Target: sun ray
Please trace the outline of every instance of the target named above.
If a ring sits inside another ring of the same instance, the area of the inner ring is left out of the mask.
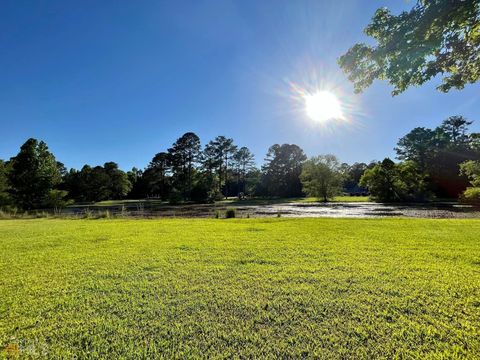
[[[306,113],[312,120],[321,122],[322,121],[326,121],[332,119],[343,119],[344,117],[340,102],[334,93],[327,91],[318,91],[312,94],[308,94],[304,95],[305,109]]]

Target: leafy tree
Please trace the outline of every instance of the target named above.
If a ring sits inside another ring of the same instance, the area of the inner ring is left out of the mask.
[[[429,179],[428,174],[421,170],[415,162],[411,161],[406,161],[396,165],[397,177],[395,184],[397,188],[397,192],[400,196],[400,200],[405,201],[424,201],[429,200],[432,196],[428,183]]]
[[[443,121],[441,125],[434,130],[422,128],[415,128],[411,132],[400,139],[395,149],[400,160],[410,160],[416,163],[419,169],[422,173],[427,172],[429,186],[439,197],[456,197],[466,188],[467,184],[466,179],[458,176],[458,165],[466,160],[478,158],[480,155],[479,149],[475,148],[475,134],[468,134],[468,127],[473,123],[460,116],[452,116]]]
[[[118,164],[114,162],[108,162],[104,164],[104,170],[109,179],[108,182],[108,189],[109,193],[108,197],[111,199],[123,199],[128,194],[130,190],[132,185],[130,182],[126,173],[118,168]]]
[[[480,153],[480,133],[471,133],[469,136],[469,146],[470,148],[478,153]]]
[[[195,165],[200,161],[201,148],[199,136],[192,132],[188,132],[183,135],[173,144],[172,148],[168,149],[169,159],[172,168],[174,180],[177,186],[181,189],[184,199],[188,198],[191,192],[194,169]]]
[[[45,142],[30,138],[21,146],[20,151],[15,157],[11,159],[12,167],[8,175],[10,183],[12,187],[12,192],[15,203],[25,209],[31,209],[43,206],[51,190],[61,182],[61,175],[54,156],[49,150]]]
[[[387,80],[393,87],[392,95],[397,95],[411,86],[420,85],[438,75],[443,75],[443,82],[437,89],[446,93],[452,88],[462,89],[466,84],[478,81],[480,74],[480,0],[418,0],[413,8],[396,16],[391,14],[387,8],[379,8],[364,32],[376,41],[376,46],[370,46],[363,43],[356,44],[338,59],[340,65],[354,84],[356,92],[360,92],[372,84],[374,79]]]
[[[460,166],[460,174],[465,176],[469,179],[471,186],[476,187],[480,187],[480,160],[475,161],[471,160],[469,161],[463,162]]]
[[[401,160],[410,160],[416,162],[421,170],[425,170],[428,160],[432,158],[435,144],[435,139],[436,135],[435,131],[421,127],[417,127],[399,140],[396,148],[395,149],[397,153],[397,158]]]
[[[9,164],[2,160],[0,160],[0,206],[10,205],[11,201],[10,192],[9,194],[10,188],[8,182]]]
[[[64,176],[64,183],[63,188],[68,191],[69,197],[81,202],[94,202],[112,199],[122,199],[127,195],[131,188],[131,184],[127,174],[118,168],[117,164],[113,162],[108,162],[101,166],[92,167],[88,165],[84,165],[80,171],[72,169]]]
[[[468,128],[473,122],[468,120],[461,116],[451,116],[443,121],[439,128],[445,137],[448,143],[456,147],[468,147],[469,139]]]
[[[390,202],[403,201],[422,201],[427,199],[429,195],[426,182],[426,176],[417,166],[413,161],[407,161],[396,165],[392,160],[387,158],[372,168],[366,170],[359,183],[368,189],[372,197],[377,200]]]
[[[262,166],[263,178],[262,176],[263,188],[264,193],[269,196],[292,197],[302,196],[302,185],[300,179],[300,175],[302,171],[303,162],[307,159],[302,149],[298,146],[294,144],[275,144],[268,149],[264,165]]]
[[[56,212],[65,207],[73,203],[73,200],[69,199],[67,199],[68,192],[64,190],[52,189],[54,190],[50,190],[45,203],[47,207],[52,208],[53,208]]]
[[[129,171],[127,172],[127,176],[132,186],[128,194],[127,193],[127,198],[132,199],[137,199],[144,198],[148,195],[148,190],[143,176],[145,172],[135,167],[134,167]]]
[[[460,165],[460,174],[465,176],[469,179],[471,187],[467,187],[467,189],[461,194],[460,200],[469,203],[480,205],[480,160],[475,161],[471,160],[465,162]]]
[[[203,154],[203,163],[208,172],[212,173],[213,170],[216,174],[218,179],[218,190],[222,191],[222,183],[224,186],[223,193],[226,198],[229,194],[229,190],[227,185],[228,181],[229,168],[232,166],[233,158],[237,148],[233,143],[233,139],[222,136],[217,136],[214,140],[210,141],[205,147]]]
[[[246,178],[248,173],[255,168],[254,156],[247,147],[242,147],[236,151],[233,156],[233,161],[235,172],[237,176],[237,193],[243,192],[244,194],[246,191]]]
[[[169,196],[169,192],[171,188],[171,177],[172,167],[171,154],[164,152],[160,152],[155,155],[151,161],[143,174],[143,178],[145,189],[143,196],[152,195],[159,195],[165,201]]]
[[[365,193],[367,190],[359,186],[360,179],[363,174],[368,167],[368,164],[361,162],[363,163],[355,163],[351,165],[345,164],[341,164],[341,170],[343,177],[343,187],[345,191],[352,194]]]
[[[340,170],[340,165],[338,159],[333,155],[323,155],[319,156],[313,157],[304,163],[302,172],[300,176],[304,191],[310,196],[321,198],[326,202],[329,199],[341,192],[342,178],[342,174]]]

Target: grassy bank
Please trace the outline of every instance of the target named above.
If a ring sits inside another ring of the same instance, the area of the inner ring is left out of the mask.
[[[202,357],[322,357],[326,358],[419,357],[474,357],[480,353],[480,241],[480,220],[347,219],[139,220],[76,220],[38,219],[34,220],[7,220],[0,222],[0,350],[0,357],[10,354],[28,357],[134,358],[162,356],[167,358]]]
[[[227,199],[215,202],[220,205],[222,204],[245,205],[265,205],[282,203],[303,202],[321,202],[321,199],[311,197],[299,198],[252,198],[243,200],[239,200],[235,196]],[[149,206],[167,206],[170,204],[166,201],[162,201],[157,199],[140,199],[138,200],[108,200],[99,202],[92,204],[76,204],[73,206],[88,206],[107,207],[122,206],[133,207],[140,203]],[[330,202],[366,202],[370,201],[369,196],[337,196],[330,200]]]

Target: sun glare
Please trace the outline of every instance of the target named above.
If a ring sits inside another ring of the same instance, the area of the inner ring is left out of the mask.
[[[321,122],[331,119],[340,119],[344,118],[340,102],[336,96],[332,93],[328,91],[319,91],[312,94],[304,94],[305,108],[306,114],[313,120]]]

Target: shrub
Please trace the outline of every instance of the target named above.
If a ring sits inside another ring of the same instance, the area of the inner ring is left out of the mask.
[[[86,208],[83,212],[82,218],[87,219],[91,218],[93,214],[92,210],[91,210],[88,208]]]
[[[225,218],[235,218],[236,216],[236,210],[233,208],[229,208],[231,209],[227,209],[225,213]]]
[[[108,219],[112,216],[111,215],[109,210],[104,210],[106,211],[100,211],[97,216],[98,219]]]
[[[213,190],[212,190],[208,193],[208,197],[207,201],[210,203],[214,203],[215,201],[219,201],[223,200],[224,196],[223,195],[221,192],[215,189]]]
[[[220,216],[220,212],[217,210],[215,210],[214,216],[217,220]]]
[[[174,190],[170,193],[169,200],[168,200],[170,205],[175,205],[179,204],[182,200],[182,196],[181,195],[178,191]]]
[[[468,187],[461,196],[460,199],[461,202],[470,204],[479,205],[480,205],[480,187]]]

